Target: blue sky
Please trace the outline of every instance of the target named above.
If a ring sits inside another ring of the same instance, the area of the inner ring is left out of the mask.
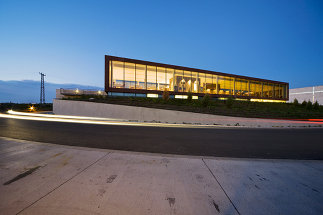
[[[68,1],[0,0],[0,80],[39,80],[39,72],[46,73],[46,82],[68,83],[104,86],[104,55],[106,54],[210,70],[228,73],[289,82],[291,88],[318,85],[323,85],[323,1],[277,0],[269,0],[183,1]]]

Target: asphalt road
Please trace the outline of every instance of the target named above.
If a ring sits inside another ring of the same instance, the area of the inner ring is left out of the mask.
[[[294,129],[229,128],[181,128],[159,127],[150,127],[115,125],[101,125],[55,122],[0,118],[0,136],[5,137],[65,145],[91,147],[109,149],[172,154],[194,155],[207,156],[247,158],[271,158],[294,159],[312,159],[323,160],[323,129],[318,128]]]

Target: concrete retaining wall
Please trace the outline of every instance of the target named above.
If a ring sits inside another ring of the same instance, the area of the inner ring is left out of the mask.
[[[128,120],[135,120],[141,122],[153,122],[153,121],[165,123],[174,123],[178,124],[187,123],[192,123],[207,124],[211,125],[216,124],[233,126],[238,124],[242,126],[255,127],[264,127],[289,126],[293,127],[306,126],[310,125],[315,126],[314,124],[299,122],[296,124],[292,121],[287,120],[255,119],[239,117],[234,117],[214,115],[177,111],[140,107],[130,106],[110,104],[99,103],[79,101],[63,100],[54,99],[53,102],[53,113],[60,115],[65,115],[84,116],[108,118],[112,118]]]
[[[128,120],[134,120],[142,122],[150,122],[154,121],[166,123],[191,123],[212,124],[221,119],[221,116],[212,115],[178,111],[158,109],[152,108],[129,106],[123,105],[109,104],[89,102],[80,101],[62,100],[55,99],[53,102],[53,112],[56,114],[63,115],[86,116],[95,117],[112,118]]]

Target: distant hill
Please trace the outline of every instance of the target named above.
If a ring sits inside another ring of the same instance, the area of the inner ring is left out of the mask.
[[[38,81],[27,80],[19,81],[0,81],[0,103],[10,102],[19,103],[38,103],[40,98],[40,82]],[[70,88],[89,89],[102,90],[102,88],[94,86],[90,86],[73,84],[57,84],[53,83],[45,82],[45,97],[46,103],[52,103],[52,99],[56,97],[56,89],[63,88]]]

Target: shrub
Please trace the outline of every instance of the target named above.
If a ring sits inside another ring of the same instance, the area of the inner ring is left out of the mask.
[[[234,99],[231,97],[229,97],[226,101],[225,103],[227,108],[232,108],[233,102],[234,104]]]
[[[298,100],[295,98],[293,102],[294,106],[298,106],[299,104]]]
[[[310,110],[314,107],[313,106],[311,101],[308,101],[306,105],[306,109],[309,110]]]
[[[210,101],[210,95],[209,94],[205,94],[201,101],[201,103],[203,107],[207,107],[209,105]]]
[[[162,96],[164,101],[168,101],[169,99],[169,92],[166,88],[163,92],[163,95]]]
[[[316,100],[315,103],[313,105],[313,109],[318,110],[320,106]]]
[[[188,92],[187,96],[188,94],[187,101],[190,102],[192,101],[192,94],[193,93],[189,92]]]
[[[304,100],[301,105],[304,107],[306,107],[307,103],[305,100]]]

